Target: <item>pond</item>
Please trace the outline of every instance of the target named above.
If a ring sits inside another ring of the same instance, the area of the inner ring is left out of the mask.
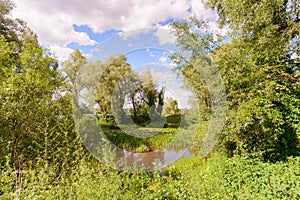
[[[124,150],[123,151],[122,153],[118,155],[118,158],[119,168],[131,171],[130,167],[135,167],[148,171],[159,168],[163,168],[184,157],[188,158],[193,157],[197,154],[196,153],[190,149],[179,150],[169,149],[164,149],[162,150],[155,150],[151,152],[140,153],[136,153]]]

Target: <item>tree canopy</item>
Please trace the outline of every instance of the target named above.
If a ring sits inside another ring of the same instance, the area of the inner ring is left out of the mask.
[[[200,76],[189,76],[189,71],[193,71],[197,60],[202,59],[203,55],[210,59],[218,68],[226,88],[227,98],[227,122],[223,132],[221,142],[231,156],[234,150],[240,153],[244,151],[256,156],[272,159],[284,158],[285,156],[294,154],[299,144],[299,123],[300,119],[299,104],[299,77],[296,64],[299,59],[299,4],[295,1],[252,1],[208,0],[206,5],[218,11],[220,27],[229,27],[229,31],[226,37],[228,42],[223,41],[220,46],[213,39],[213,35],[205,27],[205,22],[195,17],[181,21],[174,21],[172,26],[177,37],[177,43],[182,50],[171,57],[178,65],[178,70],[187,80],[198,94],[207,94],[206,88],[199,85]],[[206,97],[199,95],[202,100]],[[205,104],[208,109],[209,104]]]
[[[14,5],[9,1],[1,0],[0,5],[1,9],[0,18],[1,22],[0,29],[0,103],[0,166],[12,167],[15,170],[20,170],[29,166],[31,162],[38,162],[42,154],[45,163],[52,162],[61,162],[64,158],[57,158],[53,155],[62,151],[68,152],[75,148],[80,147],[75,145],[79,141],[74,129],[74,123],[72,119],[71,108],[71,99],[69,95],[62,95],[65,88],[65,79],[58,69],[58,61],[45,49],[41,47],[38,43],[36,35],[25,26],[21,26],[20,21],[10,18],[9,14]]]
[[[69,82],[73,89],[75,96],[75,102],[78,104],[77,100],[81,98],[85,100],[84,104],[90,108],[96,106],[95,112],[100,114],[103,121],[108,121],[107,116],[114,116],[116,121],[120,123],[127,121],[126,118],[125,106],[129,106],[132,117],[135,122],[144,122],[161,116],[164,102],[164,88],[158,90],[158,86],[154,81],[151,73],[148,69],[141,75],[137,74],[126,61],[127,58],[123,55],[110,56],[108,59],[103,62],[99,60],[95,61],[87,61],[78,49],[70,55],[70,59],[64,62],[63,69],[67,76]],[[85,90],[84,94],[81,93]]]

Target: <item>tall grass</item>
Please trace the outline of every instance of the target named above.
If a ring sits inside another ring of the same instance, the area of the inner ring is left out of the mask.
[[[300,158],[290,158],[285,162],[272,163],[264,162],[254,159],[249,159],[241,157],[235,157],[228,159],[223,155],[218,154],[205,159],[197,157],[191,158],[184,158],[172,165],[162,171],[158,171],[138,174],[126,172],[115,171],[91,158],[81,161],[76,169],[67,173],[62,173],[58,177],[43,168],[34,169],[27,171],[22,174],[22,189],[19,199],[300,199]],[[9,189],[5,183],[9,184],[13,184],[15,176],[11,173],[1,171],[1,199],[14,199],[17,195],[19,191]]]

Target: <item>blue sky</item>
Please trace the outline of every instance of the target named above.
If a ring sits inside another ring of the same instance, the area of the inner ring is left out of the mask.
[[[109,56],[121,53],[125,54],[132,67],[137,69],[150,68],[155,75],[155,77],[160,84],[167,84],[169,96],[176,96],[181,98],[180,102],[185,105],[190,94],[180,89],[182,82],[176,78],[174,73],[170,70],[173,66],[172,62],[168,59],[170,53],[176,51],[175,38],[170,32],[169,22],[173,19],[184,19],[195,15],[203,18],[209,21],[209,27],[212,32],[220,34],[224,34],[224,30],[218,29],[216,24],[217,14],[211,10],[206,9],[201,0],[130,0],[126,1],[120,0],[91,0],[87,1],[77,0],[67,0],[63,1],[59,0],[44,1],[30,0],[15,0],[16,6],[12,13],[13,18],[20,18],[26,21],[29,27],[38,35],[40,43],[45,47],[50,48],[60,61],[66,60],[73,51],[78,48],[88,59],[93,60],[97,59],[104,60]]]
[[[192,94],[189,90],[183,87],[184,85],[182,80],[178,79],[176,73],[172,70],[174,66],[169,57],[171,53],[177,51],[177,47],[174,43],[175,39],[173,35],[167,29],[161,28],[147,28],[138,30],[125,32],[120,32],[109,38],[102,41],[91,50],[87,56],[88,60],[93,60],[91,61],[100,60],[105,61],[110,56],[122,53],[127,57],[127,61],[138,74],[142,75],[145,70],[150,70],[154,80],[157,84],[159,88],[165,87],[166,91],[166,97],[172,97],[178,101],[180,107],[188,107],[188,100],[191,98]]]
[[[44,1],[30,0],[14,0],[16,7],[12,13],[13,17],[24,19],[32,30],[37,34],[42,45],[51,49],[61,61],[67,59],[69,54],[78,47],[84,54],[88,54],[92,49],[104,41],[120,32],[125,32],[152,27],[168,28],[171,19],[182,19],[187,18],[192,15],[196,15],[210,20],[210,24],[211,30],[222,32],[224,30],[218,30],[214,22],[217,16],[212,10],[206,9],[201,0],[130,0],[126,1],[120,0],[91,0],[87,1],[77,0],[67,0],[63,1],[59,0]]]

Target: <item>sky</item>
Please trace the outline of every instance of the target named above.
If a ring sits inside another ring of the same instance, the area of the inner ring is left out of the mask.
[[[98,44],[120,32],[124,32],[151,27],[162,27],[166,28],[171,19],[183,19],[195,15],[214,20],[218,16],[212,10],[206,9],[201,0],[126,0],[90,0],[86,1],[78,0],[51,0],[47,1],[35,0],[14,0],[16,7],[12,12],[13,17],[25,20],[30,28],[38,35],[40,43],[44,46],[51,48],[61,60],[69,58],[67,57],[74,49],[78,48],[86,54]],[[212,30],[217,30],[216,23],[211,23]]]
[[[161,85],[167,85],[170,90],[166,94],[176,94],[181,97],[180,106],[187,103],[188,96],[191,94],[180,89],[182,85],[179,80],[173,81],[176,77],[174,73],[169,69],[173,67],[172,63],[168,58],[171,52],[176,51],[175,38],[170,32],[169,22],[173,19],[184,19],[195,15],[209,21],[209,26],[212,32],[222,34],[224,34],[224,30],[218,29],[216,24],[217,14],[211,10],[206,8],[201,0],[121,0],[89,0],[85,1],[79,0],[51,0],[47,1],[37,0],[14,0],[16,7],[12,12],[12,17],[23,19],[27,24],[37,35],[42,46],[49,48],[57,57],[59,61],[63,61],[69,58],[69,54],[78,48],[89,60],[97,59],[104,60],[109,56],[121,53],[125,54],[128,62],[134,69],[151,68],[152,72],[157,72],[154,76]],[[178,89],[170,89],[175,87]]]

